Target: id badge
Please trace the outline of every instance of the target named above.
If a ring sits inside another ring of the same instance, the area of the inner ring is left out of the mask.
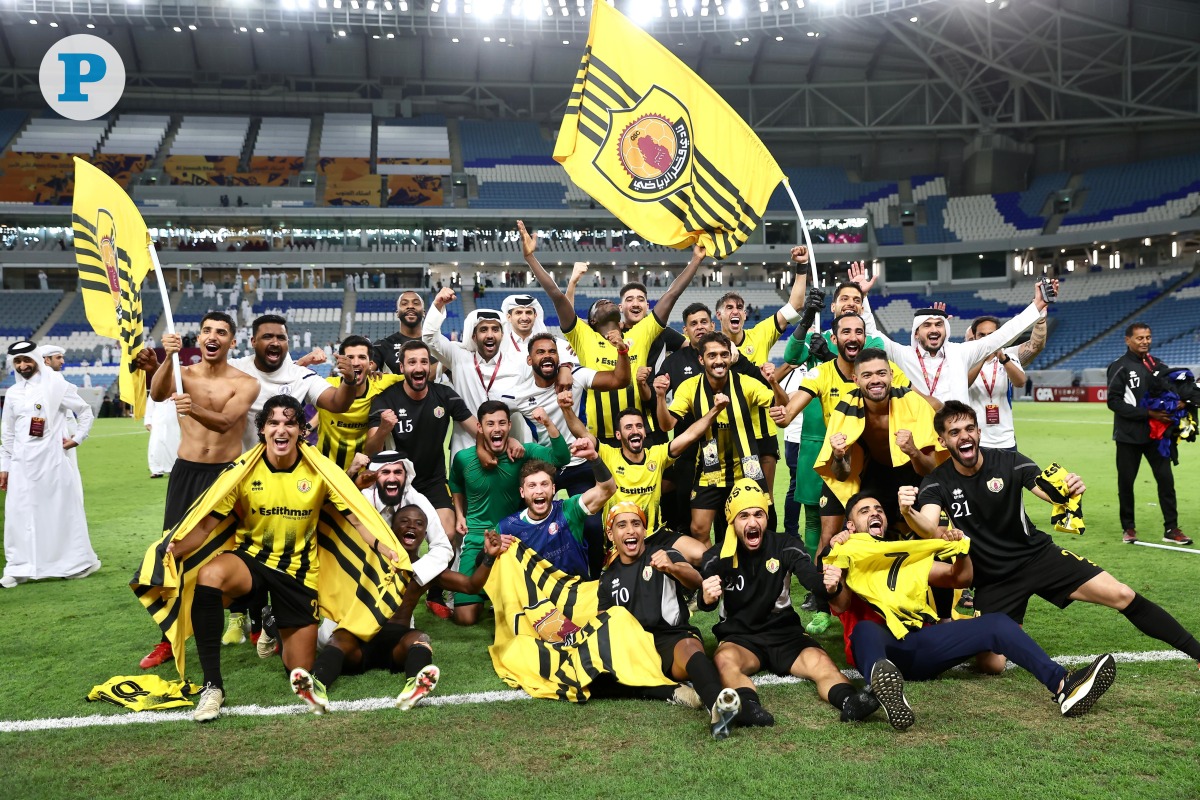
[[[29,436],[35,438],[42,438],[44,435],[46,419],[45,418],[39,417],[32,417],[30,420]]]
[[[742,457],[741,462],[744,475],[751,480],[758,481],[764,480],[765,476],[762,470],[757,456]]]
[[[1000,410],[998,405],[993,404],[985,405],[985,420],[987,425],[996,425],[1000,424]]]
[[[702,463],[705,470],[710,470],[717,469],[719,465],[718,453],[716,439],[711,439],[702,447]]]

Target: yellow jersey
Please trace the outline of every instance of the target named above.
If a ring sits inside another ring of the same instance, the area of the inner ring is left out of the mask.
[[[613,475],[617,486],[617,491],[606,504],[602,515],[606,519],[610,508],[617,503],[625,501],[633,502],[642,508],[647,518],[647,534],[653,534],[661,525],[661,492],[663,471],[676,461],[669,453],[669,444],[662,443],[643,450],[641,463],[630,461],[624,454],[621,448],[603,444],[599,444],[599,457]]]
[[[746,358],[756,366],[761,366],[767,362],[771,348],[776,344],[783,332],[778,328],[775,312],[767,318],[761,321],[751,328],[743,330],[743,341],[736,346],[741,356]]]
[[[732,486],[737,479],[745,476],[742,459],[758,453],[751,450],[753,442],[766,436],[763,423],[763,412],[774,404],[774,393],[759,381],[735,372],[727,372],[728,379],[722,392],[730,397],[730,405],[718,414],[707,439],[702,440],[698,449],[697,482],[699,486]],[[687,418],[693,421],[702,417],[711,407],[711,398],[715,394],[704,373],[683,381],[678,387],[668,408],[669,412],[679,420]],[[715,443],[715,454],[704,452]],[[748,441],[740,441],[744,435]]]
[[[622,409],[632,407],[643,410],[644,406],[636,385],[636,374],[639,367],[647,365],[650,348],[664,329],[652,312],[623,334],[629,348],[628,357],[631,369],[631,381],[629,386],[620,390],[606,391],[586,390],[583,400],[583,408],[579,415],[590,431],[602,441],[614,442],[617,416]],[[582,319],[577,319],[575,325],[563,335],[575,352],[581,366],[600,371],[610,371],[616,368],[617,358],[616,348]]]
[[[298,457],[294,467],[276,471],[264,456],[234,489],[216,504],[210,515],[222,519],[233,513],[237,518],[236,549],[271,568],[289,575],[315,591],[318,586],[317,523],[323,505],[328,501],[344,513],[348,510],[342,498],[336,494],[316,470]]]
[[[853,376],[847,377],[839,369],[837,359],[817,365],[800,384],[797,391],[803,391],[819,400],[822,407],[824,419],[827,425],[831,414],[837,403],[858,387],[853,380]],[[892,388],[908,387],[912,384],[903,371],[894,362],[888,361],[893,373]]]
[[[385,389],[402,380],[404,376],[395,374],[385,374],[375,378],[368,378],[366,393],[361,397],[356,397],[348,410],[340,414],[318,409],[318,433],[317,446],[320,453],[333,461],[344,470],[348,470],[355,454],[362,451],[367,438],[371,400]],[[336,387],[340,386],[342,378],[338,375],[326,378],[327,382]]]

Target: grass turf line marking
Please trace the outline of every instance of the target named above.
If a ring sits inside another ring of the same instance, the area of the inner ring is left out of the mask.
[[[1132,543],[1139,546],[1189,553],[1200,553],[1200,550],[1191,549],[1187,547],[1172,546],[1154,543],[1138,541]]]
[[[190,721],[193,709],[174,711],[146,711],[117,715],[111,714],[26,720],[0,721],[0,733],[15,733]],[[500,690],[453,695],[433,696],[421,701],[421,705],[430,707],[531,700],[531,696],[520,690]],[[221,716],[276,716],[311,713],[307,705],[299,704],[264,706],[252,704],[224,707]],[[1113,653],[1119,663],[1145,663],[1184,660],[1191,658],[1178,650]],[[395,697],[382,697],[347,701],[335,701],[330,704],[334,711],[376,711],[394,708]],[[780,685],[806,682],[793,676],[762,675],[754,679],[757,685]],[[1060,664],[1090,663],[1099,655],[1068,655],[1053,658]],[[850,679],[862,678],[856,670],[847,669],[842,672]],[[1008,669],[1015,669],[1015,665],[1009,662]]]

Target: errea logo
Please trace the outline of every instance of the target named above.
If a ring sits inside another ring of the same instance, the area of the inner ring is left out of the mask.
[[[125,86],[126,72],[120,56],[113,46],[103,39],[89,34],[77,34],[60,39],[47,51],[40,64],[39,83],[43,96],[51,109],[64,117],[74,120],[92,120],[107,114],[119,101]]]

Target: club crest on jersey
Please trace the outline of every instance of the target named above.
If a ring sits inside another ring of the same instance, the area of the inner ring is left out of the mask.
[[[986,485],[989,490],[994,493],[999,493],[1004,487],[1004,481],[998,477],[994,477],[987,481]]]
[[[648,565],[643,568],[642,574],[642,578],[644,581],[648,581],[651,579],[653,572],[653,568]]]
[[[744,349],[745,349],[747,356],[753,356],[756,348],[752,345],[745,345]]]
[[[435,407],[433,412],[435,417],[439,419],[443,417],[445,412],[442,406]]]
[[[559,527],[558,522],[551,522],[548,527],[548,534],[552,536],[557,534]]]
[[[765,567],[769,573],[773,574],[777,572],[780,566],[780,562],[774,558],[766,560]]]
[[[822,496],[819,501],[819,508],[825,508],[828,502],[828,497]]]
[[[306,493],[310,491],[312,487],[312,482],[306,479],[302,479],[297,482],[296,486],[298,491],[302,493]]]
[[[657,469],[657,463],[653,462],[651,462],[647,465],[647,469],[652,472],[656,471]]]

